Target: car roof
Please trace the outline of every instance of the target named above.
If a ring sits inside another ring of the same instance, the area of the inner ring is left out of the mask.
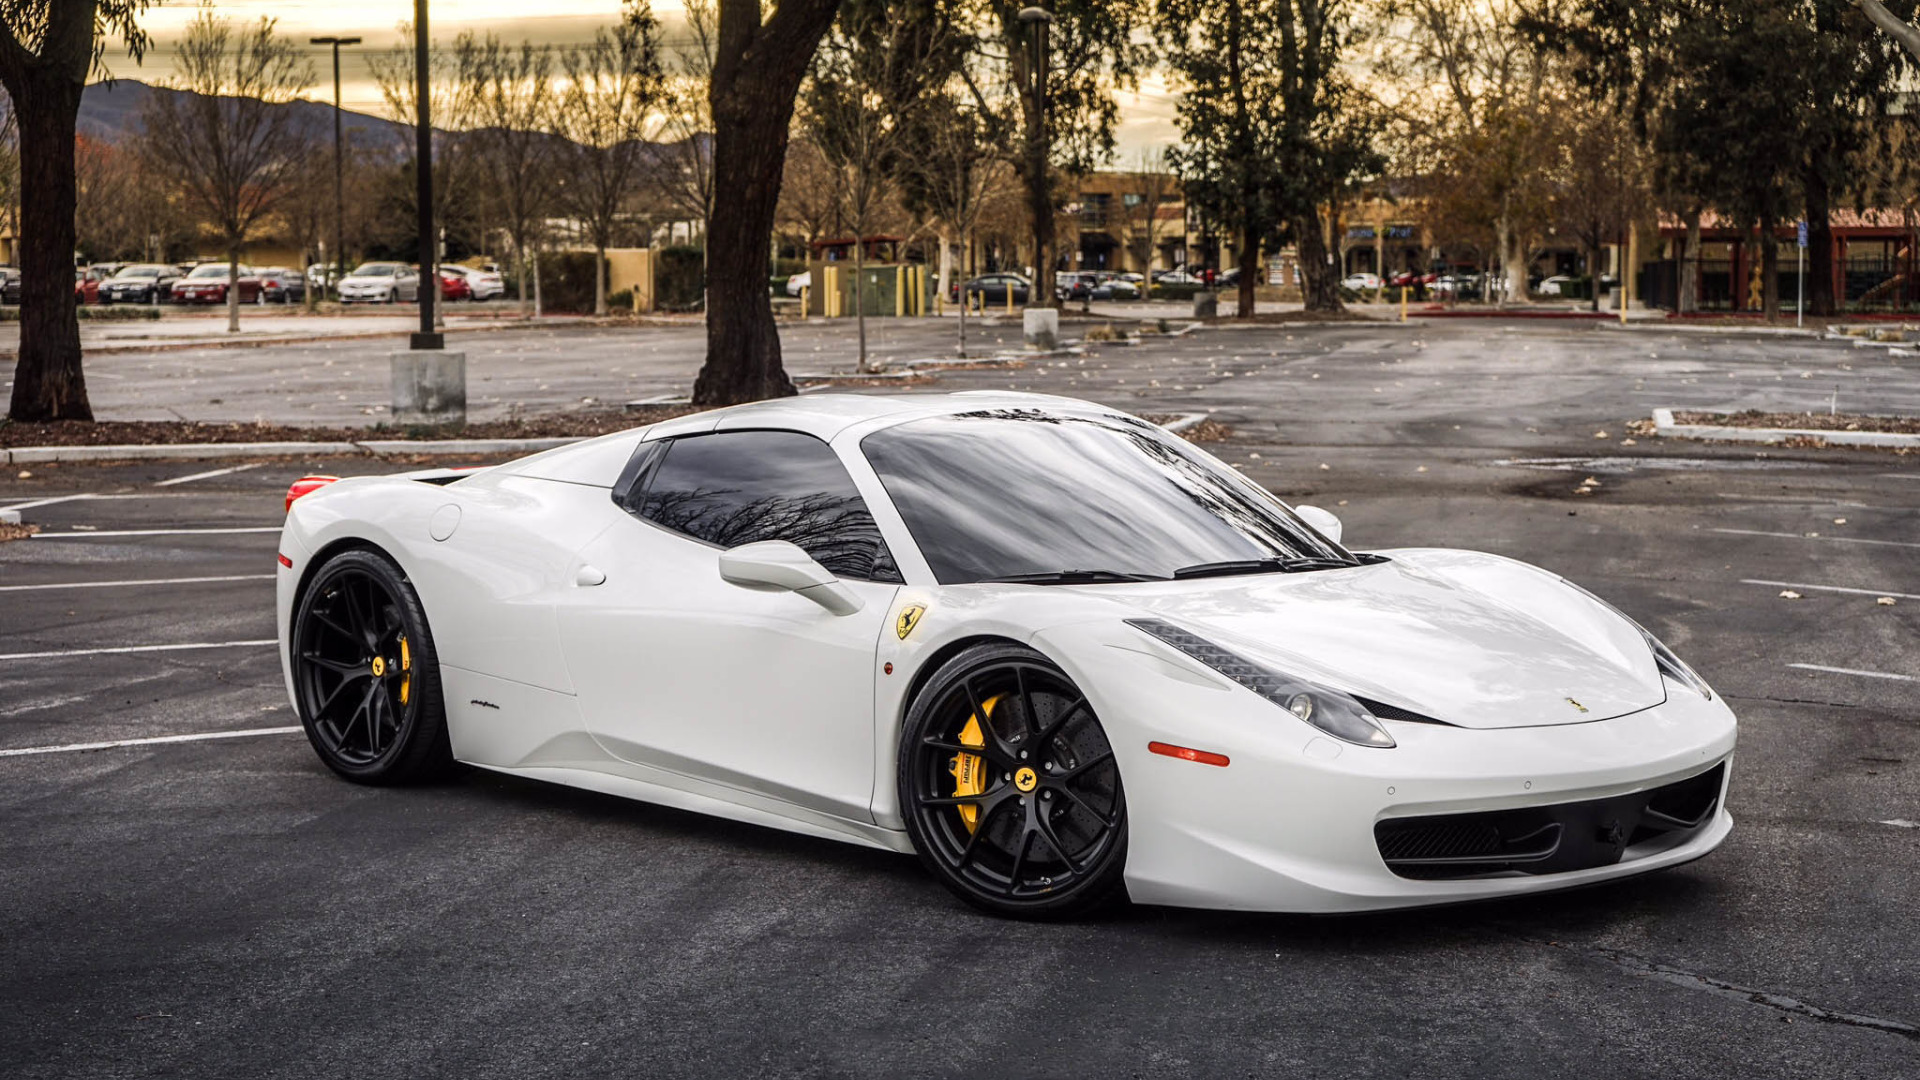
[[[1115,410],[1090,402],[1061,396],[1007,391],[980,390],[943,393],[886,394],[824,393],[767,400],[665,420],[648,428],[648,439],[703,432],[763,428],[795,430],[828,440],[851,427],[882,421],[881,427],[934,416],[949,415],[999,407],[1017,407],[1112,414]]]

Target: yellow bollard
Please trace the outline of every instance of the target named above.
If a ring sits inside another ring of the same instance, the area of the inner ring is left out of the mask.
[[[1406,283],[1400,286],[1400,321],[1404,322],[1408,320],[1408,295],[1409,287]]]
[[[1006,313],[1010,318],[1014,311],[1013,286],[1010,284],[1006,284]]]
[[[809,316],[810,308],[810,286],[803,286],[801,290],[802,312],[802,318],[804,322]]]

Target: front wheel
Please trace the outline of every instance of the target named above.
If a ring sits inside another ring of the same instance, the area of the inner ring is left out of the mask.
[[[902,734],[899,758],[899,796],[909,835],[924,864],[962,900],[992,914],[1026,918],[1065,918],[1091,911],[1121,894],[1127,843],[1125,802],[1113,749],[1086,698],[1057,666],[1034,650],[1009,643],[976,646],[943,665],[913,701]]]
[[[419,782],[445,774],[453,765],[433,639],[417,595],[399,567],[379,552],[362,549],[340,553],[318,569],[297,608],[291,634],[293,680],[301,721],[314,748],[326,765],[350,781],[379,785]]]

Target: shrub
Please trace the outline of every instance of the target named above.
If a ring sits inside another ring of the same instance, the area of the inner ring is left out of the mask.
[[[595,282],[594,275],[595,254],[589,252],[547,252],[540,255],[538,265],[543,311],[588,314],[594,311]]]
[[[634,295],[632,289],[623,289],[608,295],[608,306],[610,311],[632,311],[634,307]]]
[[[655,268],[655,302],[657,309],[665,311],[685,311],[698,310],[703,300],[704,286],[703,274],[704,256],[703,249],[697,246],[681,245],[658,249],[655,254],[658,261]]]
[[[1205,286],[1191,283],[1170,283],[1168,284],[1154,284],[1149,291],[1149,297],[1153,299],[1176,300],[1190,300],[1197,293],[1205,290]]]

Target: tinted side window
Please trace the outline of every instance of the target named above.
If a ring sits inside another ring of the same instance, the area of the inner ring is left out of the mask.
[[[892,582],[902,581],[872,516],[837,456],[820,440],[795,432],[747,431],[688,436],[670,441],[652,472],[644,492],[624,504],[632,513],[661,526],[723,548],[767,540],[783,540],[795,543],[837,576]]]

